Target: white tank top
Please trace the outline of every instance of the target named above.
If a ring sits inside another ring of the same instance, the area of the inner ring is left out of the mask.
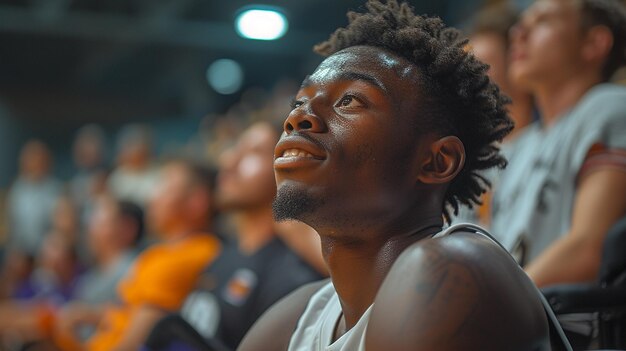
[[[367,309],[356,325],[334,342],[332,342],[337,324],[342,315],[342,311],[338,296],[332,282],[325,285],[311,297],[307,306],[298,323],[289,343],[288,351],[364,351],[366,331],[373,304]],[[459,230],[481,232],[470,225],[460,224],[452,226],[437,234],[433,238],[445,236]]]

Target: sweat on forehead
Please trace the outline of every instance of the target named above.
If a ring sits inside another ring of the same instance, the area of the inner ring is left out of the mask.
[[[325,59],[318,67],[315,72],[306,78],[303,83],[304,86],[316,81],[326,78],[332,78],[328,75],[336,75],[343,71],[349,71],[356,72],[364,70],[373,71],[377,71],[377,75],[386,75],[392,72],[399,78],[406,79],[404,78],[417,79],[418,68],[415,64],[404,58],[380,48],[371,46],[353,46],[339,51]]]

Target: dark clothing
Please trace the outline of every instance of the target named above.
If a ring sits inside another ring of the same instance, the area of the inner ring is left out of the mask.
[[[220,256],[209,266],[200,279],[197,290],[188,297],[181,311],[182,317],[187,321],[206,339],[215,339],[230,349],[235,349],[248,330],[261,314],[278,300],[302,285],[323,278],[320,274],[304,262],[279,239],[275,239],[250,256],[240,252],[236,243],[226,243]]]

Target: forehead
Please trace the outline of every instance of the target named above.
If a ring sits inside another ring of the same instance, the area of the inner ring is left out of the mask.
[[[416,83],[418,76],[418,67],[404,58],[376,47],[362,46],[355,46],[340,51],[326,58],[310,76],[306,78],[303,83],[303,87],[313,84],[323,85],[328,82],[345,79],[348,80],[364,80],[377,86],[388,93],[392,91],[394,86],[404,83]]]
[[[574,19],[578,13],[579,6],[577,1],[573,0],[537,0],[523,15],[524,18],[533,18],[541,16],[548,16],[568,18]]]

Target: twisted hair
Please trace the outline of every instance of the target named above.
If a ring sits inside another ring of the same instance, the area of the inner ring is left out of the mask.
[[[424,105],[415,119],[419,121],[418,132],[434,131],[442,135],[455,135],[463,142],[466,154],[464,167],[454,180],[449,184],[444,199],[443,213],[446,220],[450,222],[450,211],[457,215],[460,204],[470,207],[480,203],[480,196],[492,185],[480,172],[493,167],[505,168],[506,160],[499,152],[498,142],[512,130],[513,123],[508,116],[505,106],[510,100],[500,94],[497,86],[490,81],[486,74],[488,67],[463,49],[468,40],[461,38],[458,30],[448,27],[438,18],[415,15],[410,5],[392,0],[385,1],[368,0],[365,13],[348,12],[349,26],[337,29],[328,40],[315,46],[314,50],[324,56],[329,56],[345,48],[360,45],[377,47],[407,59],[416,65],[420,72],[419,97]]]

